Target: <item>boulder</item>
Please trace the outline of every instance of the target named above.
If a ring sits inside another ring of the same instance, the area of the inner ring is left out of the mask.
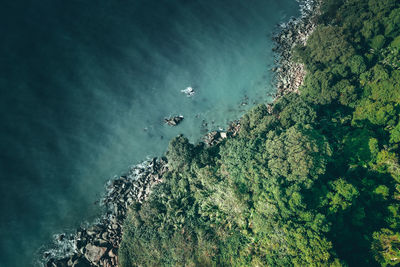
[[[105,247],[99,247],[91,244],[87,244],[89,245],[86,245],[86,250],[85,255],[86,259],[93,263],[97,263],[105,253],[107,250],[107,248]]]
[[[108,232],[103,232],[101,236],[103,238],[101,239],[107,240],[108,238]]]
[[[114,249],[112,249],[108,252],[108,256],[111,258],[117,257],[116,256],[116,252],[115,254]]]
[[[176,126],[182,122],[184,118],[184,117],[180,115],[181,116],[178,116],[167,118],[164,119],[165,123],[171,126]]]

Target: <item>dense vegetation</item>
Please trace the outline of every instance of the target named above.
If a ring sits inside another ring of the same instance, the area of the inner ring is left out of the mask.
[[[171,167],[163,183],[156,186],[148,201],[133,206],[125,225],[123,241],[119,252],[120,266],[364,266],[395,265],[400,263],[400,176],[399,153],[400,129],[400,2],[395,0],[328,0],[323,3],[318,26],[305,46],[295,48],[296,58],[305,64],[308,73],[299,95],[290,94],[278,99],[270,115],[265,105],[257,106],[242,118],[240,133],[215,146],[192,145],[182,135],[171,141],[167,155]]]

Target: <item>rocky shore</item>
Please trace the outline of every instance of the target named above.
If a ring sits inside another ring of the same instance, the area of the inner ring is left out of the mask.
[[[107,186],[107,193],[101,201],[106,208],[106,212],[99,221],[87,227],[82,227],[70,236],[58,235],[58,241],[72,243],[72,250],[62,258],[56,256],[45,251],[43,260],[46,267],[86,267],[101,266],[112,267],[118,265],[118,249],[122,238],[123,224],[129,206],[135,202],[142,203],[150,193],[153,186],[158,183],[162,182],[164,173],[168,172],[168,164],[165,158],[154,158],[134,167],[126,174],[109,182]],[[302,85],[306,72],[303,65],[293,61],[292,48],[299,44],[305,44],[309,36],[316,27],[315,19],[321,0],[311,0],[303,1],[299,0],[301,8],[301,17],[291,20],[287,23],[280,26],[280,32],[273,37],[276,44],[274,50],[277,54],[276,66],[273,70],[276,78],[277,89],[275,100],[284,95],[291,92],[298,93],[298,89]],[[234,121],[228,128],[226,132],[218,131],[210,132],[204,136],[204,142],[209,146],[215,145],[229,136],[235,136],[240,129],[240,121]]]
[[[102,204],[105,205],[107,211],[99,221],[87,228],[79,228],[73,236],[67,237],[63,234],[58,236],[61,242],[66,238],[73,246],[72,251],[69,256],[61,259],[55,258],[49,253],[44,255],[46,267],[79,267],[104,266],[109,267],[118,265],[118,250],[122,237],[122,227],[129,207],[132,203],[137,202],[142,203],[150,193],[151,187],[162,181],[162,176],[168,170],[166,158],[154,158],[132,168],[127,174],[120,177],[109,182],[107,186],[107,193],[102,200]]]
[[[279,32],[273,38],[275,44],[274,51],[276,52],[277,58],[275,62],[276,66],[274,69],[277,89],[275,96],[275,100],[284,95],[291,92],[299,93],[299,88],[303,83],[306,72],[303,64],[295,62],[293,59],[293,48],[297,45],[305,45],[308,38],[315,28],[316,26],[316,18],[319,12],[319,8],[321,0],[299,0],[301,15],[299,18],[295,18],[284,24],[280,25]]]

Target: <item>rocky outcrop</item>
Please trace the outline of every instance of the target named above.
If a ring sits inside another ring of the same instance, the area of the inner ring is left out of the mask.
[[[128,207],[135,202],[142,203],[150,193],[152,187],[156,184],[161,182],[163,174],[168,170],[166,159],[162,158],[161,159],[153,158],[152,160],[136,166],[131,169],[129,173],[109,182],[106,195],[102,200],[102,204],[106,206],[107,213],[96,223],[86,228],[81,228],[72,236],[74,243],[75,250],[69,257],[61,259],[46,259],[46,266],[51,267],[72,266],[76,267],[91,266],[107,266],[105,267],[117,266],[118,262],[118,250],[122,237],[122,226],[128,210]],[[60,235],[59,238],[66,239],[65,235]]]
[[[240,129],[240,122],[238,121],[234,121],[232,122],[231,122],[226,131],[222,131],[222,129],[219,130],[221,131],[213,131],[206,134],[203,138],[204,143],[208,146],[213,146],[218,144],[222,141],[230,136],[235,136],[239,133]]]
[[[204,136],[204,141],[206,145],[211,146],[215,145],[222,141],[221,132],[217,131],[212,131]],[[227,134],[225,133],[224,133],[225,135]]]
[[[227,131],[227,135],[230,136],[235,136],[239,133],[240,129],[240,121],[238,120],[231,122],[228,127]]]

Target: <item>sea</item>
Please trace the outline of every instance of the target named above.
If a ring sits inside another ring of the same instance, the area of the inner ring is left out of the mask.
[[[41,252],[53,244],[55,234],[70,233],[84,223],[93,222],[102,211],[98,201],[105,192],[105,185],[109,179],[122,174],[132,166],[150,157],[161,156],[166,150],[170,139],[180,134],[189,138],[191,142],[198,142],[207,131],[226,129],[230,121],[237,119],[255,104],[271,101],[275,91],[271,69],[274,65],[273,43],[271,38],[281,24],[299,15],[299,3],[294,0],[29,0],[2,1],[0,8],[0,254],[0,267],[40,266]],[[181,114],[185,119],[176,127],[167,126],[163,119]],[[191,86],[195,93],[189,97],[182,91]]]

